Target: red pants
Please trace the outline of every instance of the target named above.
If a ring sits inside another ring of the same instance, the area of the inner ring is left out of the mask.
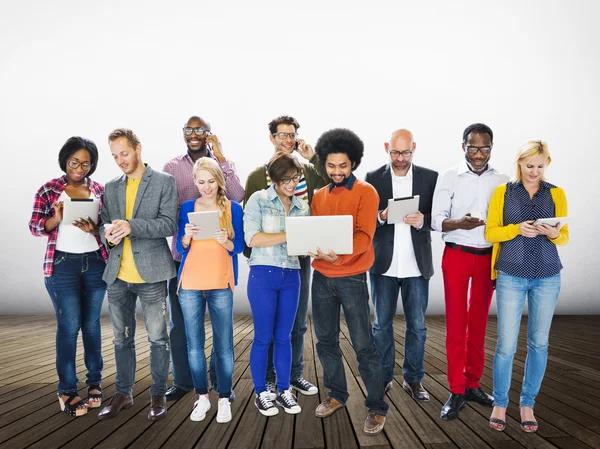
[[[491,254],[481,255],[470,254],[457,249],[445,247],[442,260],[442,269],[444,281],[446,316],[446,334],[447,372],[449,386],[452,393],[465,394],[465,388],[478,388],[480,379],[484,368],[484,345],[489,309],[493,293],[493,282],[491,278]]]

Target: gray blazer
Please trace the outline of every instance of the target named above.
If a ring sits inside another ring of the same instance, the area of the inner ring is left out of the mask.
[[[136,267],[143,280],[149,283],[164,281],[173,278],[177,275],[171,253],[166,238],[172,236],[177,230],[177,196],[176,185],[174,177],[168,174],[152,170],[150,166],[146,165],[146,169],[140,181],[135,201],[132,217],[129,221],[131,228],[130,238]],[[126,207],[126,175],[123,175],[105,184],[103,206],[101,214],[102,223],[110,223],[116,219],[125,219]],[[119,272],[123,247],[123,241],[111,248],[106,242],[104,236],[104,225],[99,228],[101,238],[109,250],[109,258],[102,279],[110,286],[116,279]]]

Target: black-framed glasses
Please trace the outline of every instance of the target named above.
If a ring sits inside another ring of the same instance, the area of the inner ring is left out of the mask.
[[[88,162],[86,162],[82,163],[76,160],[72,159],[68,159],[67,162],[69,167],[73,169],[77,169],[80,167],[85,171],[89,170],[92,166],[92,164]]]
[[[210,130],[206,129],[202,127],[189,127],[185,126],[187,127],[183,127],[183,131],[186,136],[192,135],[192,131],[193,132],[198,136],[203,136],[209,134],[210,134]]]
[[[475,155],[480,150],[483,155],[489,155],[492,149],[492,146],[481,147],[469,146],[467,148],[466,146],[466,151],[471,155]]]
[[[283,140],[287,138],[288,136],[292,139],[296,139],[298,135],[298,133],[290,133],[281,132],[277,133],[274,133],[273,136],[275,136]]]
[[[410,150],[406,150],[401,152],[399,151],[394,150],[390,150],[389,153],[391,157],[391,158],[396,159],[401,156],[406,158],[411,157],[414,151]]]
[[[298,183],[302,175],[298,174],[292,177],[285,177],[281,178],[281,183],[287,185],[291,182]]]

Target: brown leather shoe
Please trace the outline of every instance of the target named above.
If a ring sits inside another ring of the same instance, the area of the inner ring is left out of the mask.
[[[151,396],[151,401],[150,408],[148,414],[148,420],[153,421],[158,421],[164,419],[167,415],[167,403],[166,398],[164,394],[156,394]]]
[[[131,395],[123,395],[115,394],[111,399],[108,405],[102,409],[98,415],[98,420],[105,420],[113,418],[117,416],[121,409],[126,409],[131,407],[135,404]]]
[[[333,398],[328,396],[315,410],[315,415],[320,418],[324,418],[330,416],[336,411],[345,406]]]
[[[379,434],[383,429],[385,423],[386,417],[376,412],[369,412],[365,421],[364,428],[363,430],[365,434],[371,436]]]
[[[429,402],[430,400],[429,394],[424,388],[420,382],[410,382],[403,381],[403,388],[415,401]]]

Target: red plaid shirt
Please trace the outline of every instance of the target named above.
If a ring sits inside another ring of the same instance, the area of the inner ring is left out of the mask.
[[[47,236],[48,240],[46,250],[43,267],[44,275],[46,277],[52,276],[55,250],[59,225],[51,233],[45,232],[45,222],[55,214],[55,212],[52,206],[59,198],[61,194],[65,189],[67,184],[65,174],[62,177],[51,180],[40,187],[34,198],[33,210],[29,225],[31,233],[35,236]],[[88,178],[88,188],[95,197],[99,199],[99,207],[101,212],[104,187],[100,184]],[[101,242],[100,237],[96,236],[102,256],[106,262],[108,258],[108,254],[105,248]]]

